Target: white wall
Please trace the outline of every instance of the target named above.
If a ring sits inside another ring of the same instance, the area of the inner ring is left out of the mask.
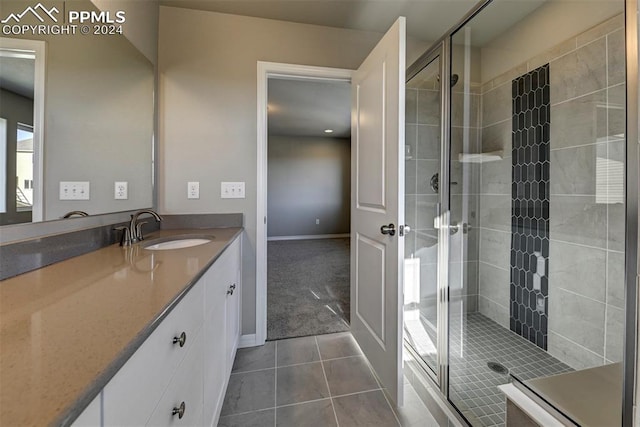
[[[163,213],[243,212],[246,231],[243,250],[243,334],[255,333],[255,315],[256,158],[257,61],[264,61],[356,69],[380,38],[382,34],[175,8],[160,6],[159,64],[160,114],[159,182],[159,210]],[[246,199],[220,199],[220,181],[246,181]],[[186,196],[187,181],[200,181],[200,200],[188,200]],[[421,53],[420,43],[410,43],[408,64]]]

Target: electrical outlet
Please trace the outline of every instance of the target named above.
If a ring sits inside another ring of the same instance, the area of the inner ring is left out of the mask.
[[[59,200],[90,200],[90,182],[60,182],[59,193]]]
[[[317,217],[315,222],[317,226],[318,225],[320,224],[320,221]]]
[[[114,197],[117,200],[124,200],[128,199],[128,182],[115,182]]]
[[[221,182],[221,198],[225,199],[228,198],[245,198],[245,182]]]
[[[189,199],[199,199],[199,182],[188,182],[188,186],[187,197]]]

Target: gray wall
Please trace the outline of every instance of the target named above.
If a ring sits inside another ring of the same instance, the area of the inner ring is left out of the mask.
[[[320,235],[349,233],[350,227],[350,138],[344,138],[275,136],[270,134],[268,141],[268,237],[282,236]],[[317,226],[316,219],[320,220]]]
[[[551,98],[550,225],[548,352],[576,369],[620,361],[622,357],[624,286],[624,208],[621,185],[613,184],[616,174],[624,164],[624,92],[624,42],[622,16],[617,16],[552,48],[488,82],[483,86],[482,105],[482,150],[487,152],[503,148],[505,156],[501,161],[482,163],[480,214],[480,284],[479,310],[505,327],[509,328],[509,284],[511,221],[511,79],[548,62],[550,66]]]
[[[158,42],[159,0],[91,0],[101,11],[125,11],[126,23],[123,28],[123,33],[128,40],[146,57],[155,65],[157,65],[158,47]]]
[[[380,38],[381,34],[341,29],[160,6],[159,64],[160,88],[159,208],[162,213],[229,213],[240,212],[244,214],[242,322],[242,334],[255,333],[256,213],[257,120],[256,116],[257,60],[356,69]],[[220,181],[246,181],[246,199],[220,199]],[[200,181],[200,200],[188,200],[185,187],[188,181]]]
[[[0,117],[7,120],[7,130],[6,183],[6,213],[0,213],[0,225],[19,223],[31,221],[31,212],[16,212],[16,159],[17,127],[18,123],[33,125],[33,100],[4,89],[0,89]]]

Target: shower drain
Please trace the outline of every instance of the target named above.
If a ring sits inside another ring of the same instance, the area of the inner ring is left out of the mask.
[[[508,368],[501,364],[496,362],[488,362],[487,364],[488,368],[495,372],[500,374],[507,375],[509,372]]]

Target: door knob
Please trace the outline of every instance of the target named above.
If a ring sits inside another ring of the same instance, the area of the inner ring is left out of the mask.
[[[392,223],[388,224],[390,225],[385,225],[381,226],[380,230],[382,234],[387,235],[394,236],[396,231],[395,229],[395,225]]]

